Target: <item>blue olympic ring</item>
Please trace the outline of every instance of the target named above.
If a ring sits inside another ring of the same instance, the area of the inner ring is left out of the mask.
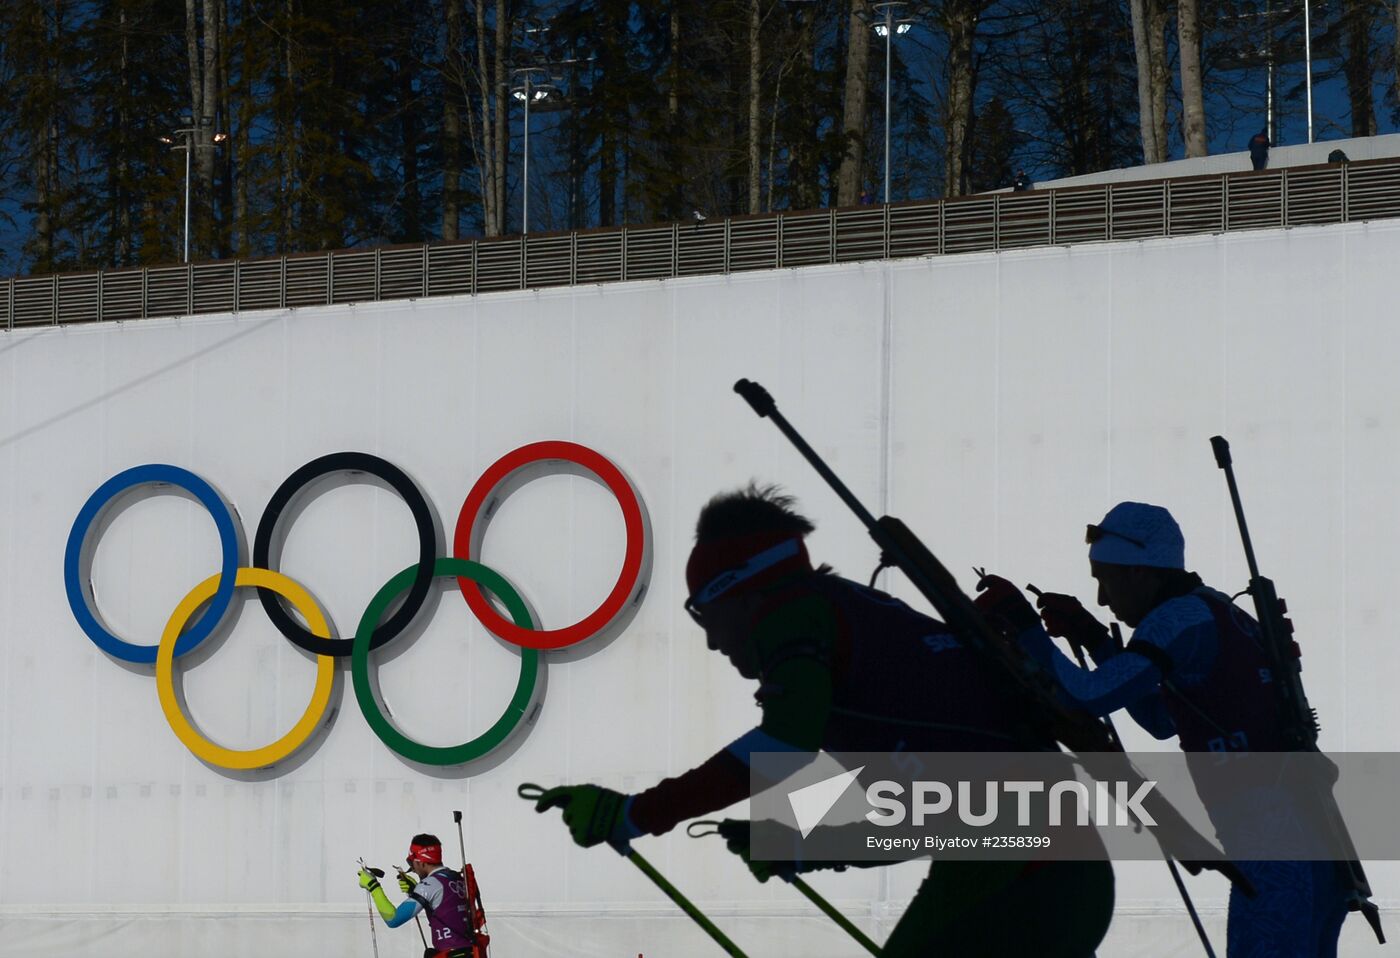
[[[87,540],[95,524],[110,504],[123,493],[142,485],[172,485],[189,492],[209,511],[217,527],[222,550],[221,579],[206,614],[176,642],[174,655],[178,657],[190,652],[208,637],[222,620],[233,598],[238,570],[241,565],[241,542],[235,518],[229,505],[211,484],[190,471],[169,464],[147,464],[128,469],[110,478],[91,495],[78,514],[67,541],[64,563],[64,579],[68,602],[76,620],[87,636],[98,646],[113,657],[132,663],[154,665],[159,645],[139,645],[127,642],[113,634],[94,614],[90,583],[82,567]]]

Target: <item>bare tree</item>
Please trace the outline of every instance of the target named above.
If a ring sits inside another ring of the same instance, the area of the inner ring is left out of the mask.
[[[442,121],[443,173],[441,238],[445,240],[457,240],[459,236],[461,173],[461,152],[460,148],[461,126],[456,87],[450,80],[455,71],[455,61],[459,58],[462,39],[461,22],[461,0],[444,0],[445,36],[445,49],[442,67],[443,85],[443,117]]]
[[[944,196],[964,195],[968,189],[968,172],[977,66],[974,55],[977,26],[984,6],[984,0],[951,0],[942,7],[942,26],[947,35],[947,93],[944,120],[945,175]]]
[[[1169,142],[1166,109],[1170,78],[1166,52],[1165,31],[1169,14],[1167,0],[1129,0],[1136,64],[1139,122],[1144,164],[1162,163],[1167,159]]]
[[[214,152],[214,136],[222,94],[219,69],[220,62],[221,22],[218,0],[185,0],[186,19],[185,28],[190,94],[189,127],[193,131],[185,135],[185,147],[195,153],[190,159],[196,182],[190,185],[190,195],[194,198],[193,207],[201,210],[206,209],[214,194],[215,157]],[[199,243],[191,242],[207,251],[211,222],[202,217],[191,226],[196,237],[204,238]]]
[[[1375,136],[1377,130],[1372,84],[1374,80],[1375,66],[1372,50],[1372,45],[1375,22],[1375,8],[1371,0],[1344,0],[1343,15],[1345,27],[1345,50],[1342,66],[1346,79],[1351,114],[1351,135],[1357,137]]]
[[[748,167],[748,212],[752,214],[761,212],[761,132],[760,117],[762,71],[761,38],[762,17],[759,0],[749,0],[749,68],[747,157]]]
[[[842,128],[844,140],[844,150],[838,174],[837,206],[848,206],[856,203],[860,192],[867,118],[870,30],[866,22],[870,9],[868,0],[852,0],[848,31]]]
[[[494,153],[492,163],[494,198],[496,221],[494,234],[488,230],[488,235],[498,235],[506,230],[507,191],[506,174],[508,160],[509,138],[508,121],[509,75],[508,66],[511,26],[507,0],[496,0],[494,77],[495,93],[495,129],[493,141]]]
[[[1183,136],[1187,157],[1205,156],[1208,152],[1205,129],[1205,115],[1201,67],[1200,22],[1198,0],[1177,0],[1178,26],[1178,41],[1181,75]]]
[[[1147,0],[1148,40],[1151,57],[1151,86],[1152,112],[1159,162],[1166,161],[1169,153],[1169,140],[1167,104],[1171,84],[1169,64],[1166,48],[1166,35],[1170,12],[1167,0]]]

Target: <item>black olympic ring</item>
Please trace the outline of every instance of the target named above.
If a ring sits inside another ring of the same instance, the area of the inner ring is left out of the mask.
[[[367,453],[341,452],[320,457],[300,467],[279,486],[266,507],[256,531],[252,561],[253,567],[278,571],[270,562],[271,547],[282,515],[297,495],[309,484],[326,475],[349,471],[366,473],[382,480],[404,501],[412,514],[419,538],[419,555],[416,574],[403,602],[395,612],[373,629],[369,646],[371,650],[379,648],[400,634],[421,611],[433,584],[433,567],[439,552],[434,517],[426,499],[412,479],[398,467],[384,459]],[[269,619],[282,635],[297,646],[316,655],[351,656],[354,646],[354,638],[329,639],[316,636],[299,623],[283,605],[280,597],[273,590],[257,587],[258,597]]]

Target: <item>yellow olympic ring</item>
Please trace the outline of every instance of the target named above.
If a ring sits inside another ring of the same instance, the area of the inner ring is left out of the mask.
[[[291,730],[271,744],[250,750],[236,750],[217,745],[202,735],[183,712],[174,689],[173,668],[175,646],[188,621],[218,590],[222,574],[215,574],[198,585],[176,607],[161,636],[156,657],[156,680],[161,707],[171,727],[182,742],[195,756],[212,765],[235,770],[255,770],[273,765],[296,752],[316,731],[329,706],[335,682],[335,661],[333,656],[318,655],[316,681],[311,700],[302,716]],[[301,615],[315,637],[330,638],[330,631],[326,618],[308,591],[287,576],[271,570],[244,567],[237,570],[234,587],[259,587],[269,589],[286,598]]]

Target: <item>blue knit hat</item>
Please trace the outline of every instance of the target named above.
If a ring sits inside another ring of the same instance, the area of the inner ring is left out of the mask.
[[[1108,564],[1144,566],[1184,570],[1184,538],[1178,525],[1167,509],[1159,506],[1134,502],[1122,502],[1112,508],[1098,525],[1089,525],[1085,539],[1090,543],[1089,560]]]

